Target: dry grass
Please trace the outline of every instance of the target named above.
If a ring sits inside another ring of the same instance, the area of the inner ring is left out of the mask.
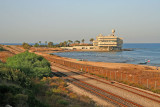
[[[13,56],[14,54],[8,51],[1,51],[0,54],[0,59],[2,62],[6,62],[7,58]]]

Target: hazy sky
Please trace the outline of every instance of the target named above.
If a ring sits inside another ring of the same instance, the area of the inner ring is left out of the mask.
[[[0,0],[0,43],[4,43],[7,42],[11,43],[20,42],[30,42],[34,43],[40,41],[44,42],[45,41],[51,41],[57,43],[66,40],[81,40],[84,38],[87,43],[91,37],[95,38],[100,32],[104,35],[110,34],[113,27],[116,31],[116,35],[124,38],[124,43],[160,43],[160,0]]]

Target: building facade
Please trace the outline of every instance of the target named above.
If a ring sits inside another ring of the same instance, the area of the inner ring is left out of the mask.
[[[95,41],[93,41],[93,46],[98,46],[99,48],[100,49],[105,50],[105,49],[109,51],[110,51],[114,50],[112,51],[116,50],[114,51],[121,50],[122,49],[123,41],[123,39],[118,37],[114,35],[115,30],[112,30],[112,34],[108,35],[109,36],[104,36],[101,34],[100,34],[97,36]]]

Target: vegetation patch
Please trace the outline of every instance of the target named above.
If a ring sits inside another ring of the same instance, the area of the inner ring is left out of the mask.
[[[41,56],[39,56],[33,53],[29,53],[27,50],[26,52],[19,54],[16,55],[7,59],[7,66],[15,69],[18,69],[23,72],[27,75],[33,77],[37,77],[42,78],[43,76],[47,76],[46,77],[50,75],[51,71],[50,67],[50,63],[45,59]]]
[[[36,105],[37,106],[41,106],[45,107],[45,104],[44,104],[37,100],[35,96],[37,94],[32,91],[35,86],[35,85],[31,80],[31,78],[26,75],[22,72],[21,71],[10,68],[9,68],[4,64],[0,63],[0,98],[1,98],[0,102],[0,106],[4,106],[8,104],[9,105],[16,107],[24,107]]]
[[[148,88],[141,84],[131,83],[127,81],[118,81],[124,84],[130,85],[131,86],[140,88],[146,90],[152,91],[152,92],[160,94],[160,89],[150,88]]]
[[[23,43],[22,46],[24,49],[30,49],[31,47],[32,46],[27,43]]]
[[[0,51],[6,51],[1,45],[0,47]]]
[[[76,94],[72,92],[67,88],[68,86],[66,82],[60,78],[58,77],[51,77],[50,74],[51,73],[50,66],[49,62],[42,57],[32,53],[30,53],[26,51],[26,52],[19,54],[16,55],[12,57],[8,58],[6,64],[2,63],[0,63],[0,107],[3,106],[9,105],[15,107],[83,107],[81,106],[90,107],[94,107],[95,103],[89,98],[85,96],[79,96]],[[47,68],[48,69],[43,69],[43,68]]]

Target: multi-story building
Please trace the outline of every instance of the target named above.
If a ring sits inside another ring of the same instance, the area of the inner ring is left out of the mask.
[[[115,30],[113,28],[112,32],[113,33],[107,36],[102,36],[104,35],[100,34],[97,36],[95,41],[93,41],[93,46],[81,46],[65,47],[61,47],[62,49],[73,50],[77,50],[92,51],[120,51],[122,48],[123,43],[123,39],[118,37],[114,35]]]
[[[100,49],[105,50],[105,49],[109,51],[116,50],[121,50],[122,48],[123,43],[123,39],[118,37],[114,35],[115,30],[113,28],[112,32],[113,33],[107,36],[102,36],[104,35],[100,34],[97,36],[95,41],[93,41],[93,46],[98,46],[99,48]]]

